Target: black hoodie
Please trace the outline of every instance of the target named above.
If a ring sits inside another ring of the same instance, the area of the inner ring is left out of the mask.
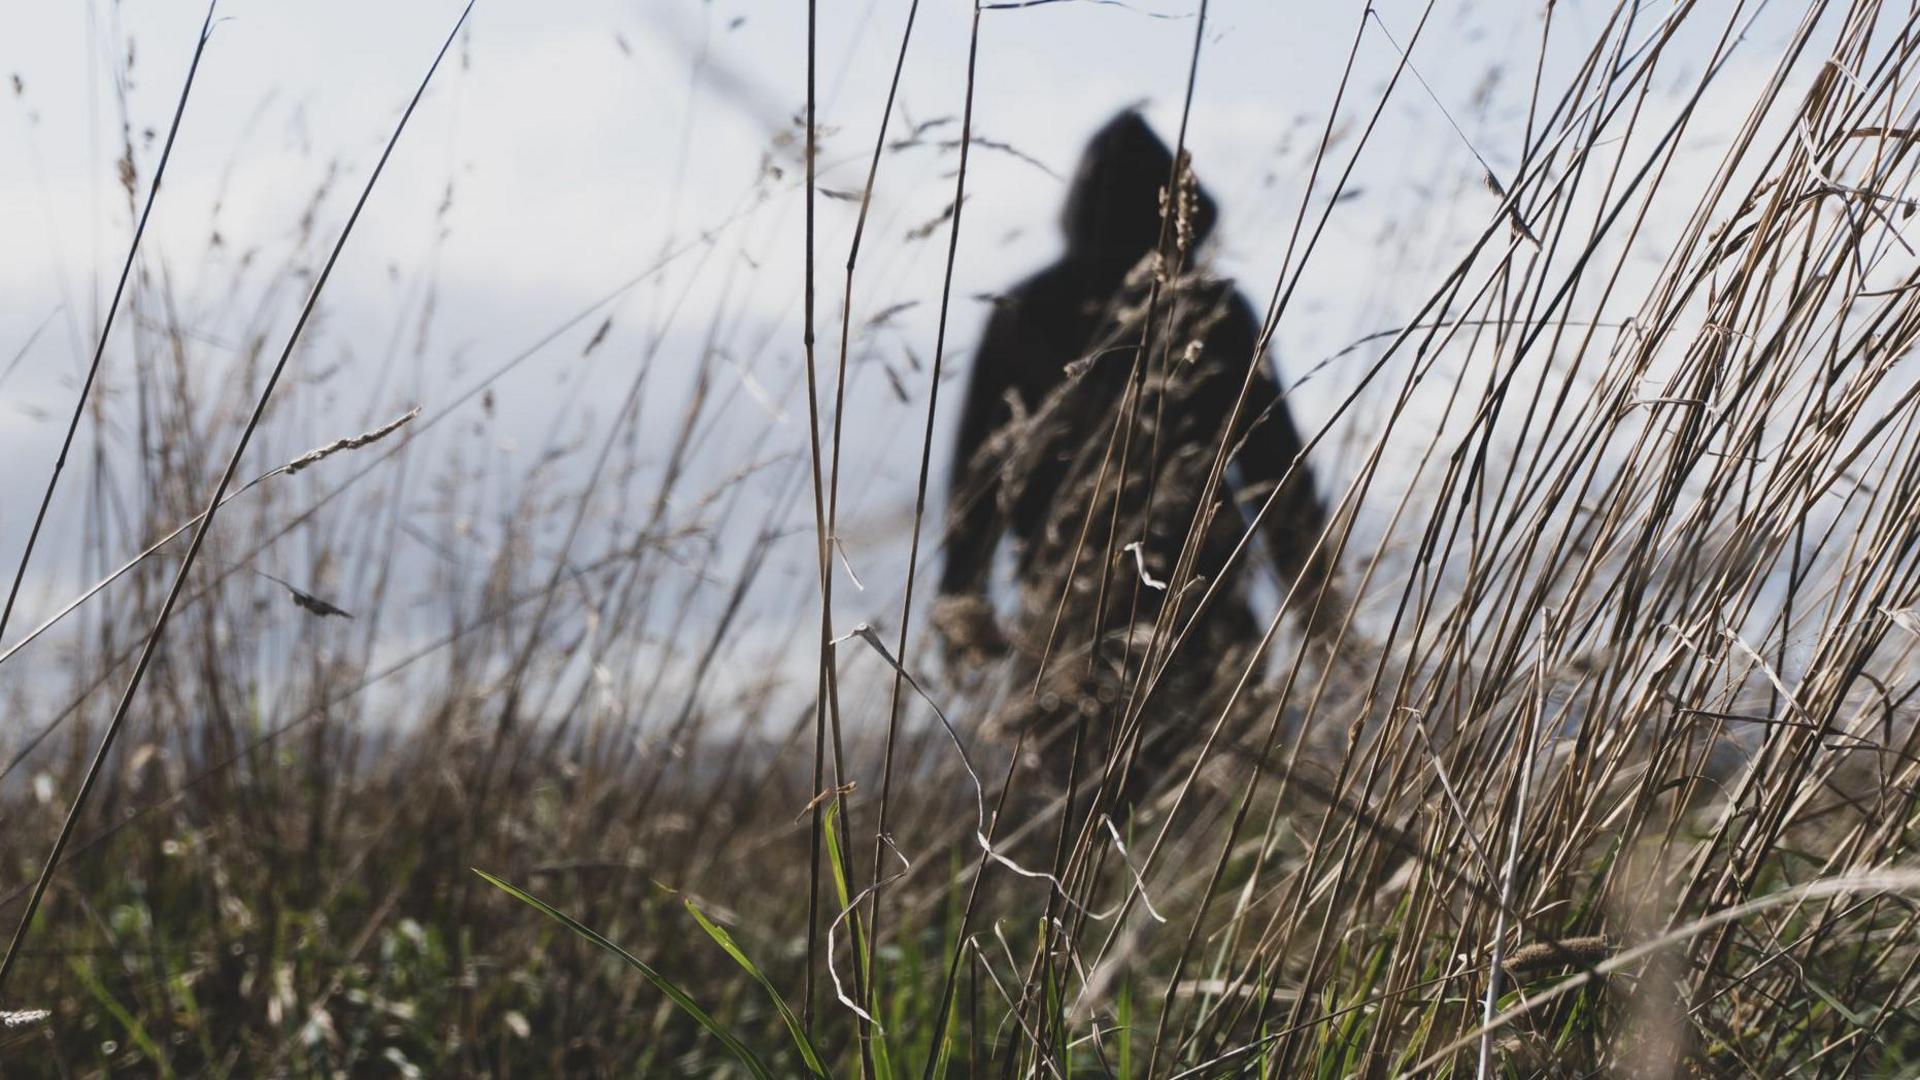
[[[1216,222],[1214,202],[1198,185],[1188,184],[1182,213],[1164,221],[1161,196],[1173,174],[1173,155],[1136,112],[1126,110],[1094,134],[1075,173],[1061,220],[1068,247],[1059,260],[997,299],[971,374],[953,458],[947,557],[939,591],[947,595],[983,594],[994,548],[1009,528],[1021,543],[1022,577],[1032,569],[1036,540],[1076,528],[1087,511],[1077,473],[1095,470],[1112,426],[1110,409],[1141,351],[1140,314],[1152,265],[1145,260],[1164,241],[1169,263],[1188,261]],[[1232,440],[1240,446],[1231,470],[1254,508],[1287,472],[1302,444],[1275,383],[1253,355],[1258,329],[1248,304],[1228,283],[1185,275],[1161,296],[1156,323],[1175,327],[1172,349],[1149,340],[1146,357],[1179,370],[1179,387],[1165,394],[1153,450],[1156,457],[1211,455],[1220,442],[1250,363],[1256,368]],[[1303,462],[1287,482],[1264,530],[1270,552],[1287,581],[1304,570],[1324,517]],[[1198,492],[1186,490],[1157,496],[1154,518],[1167,518],[1166,528],[1147,527],[1146,568],[1164,573],[1178,556],[1176,536],[1195,519]],[[1026,416],[1047,409],[1049,429],[1041,435]],[[1060,400],[1084,383],[1088,401]],[[1039,452],[1015,448],[1021,441],[1043,444]]]

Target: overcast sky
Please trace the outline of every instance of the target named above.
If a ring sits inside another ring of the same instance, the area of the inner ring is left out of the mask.
[[[448,65],[438,76],[342,260],[296,376],[328,375],[316,384],[297,379],[253,456],[255,469],[416,403],[432,416],[479,373],[499,363],[647,268],[672,260],[644,285],[608,307],[614,323],[600,349],[580,356],[599,315],[500,384],[489,452],[523,453],[571,427],[597,433],[655,341],[660,372],[638,425],[642,442],[670,429],[691,371],[709,339],[725,349],[737,391],[722,416],[739,437],[713,439],[700,468],[718,478],[749,463],[747,432],[772,431],[761,452],[803,448],[805,399],[799,395],[803,213],[794,122],[805,102],[805,4],[764,0],[481,0]],[[330,242],[396,118],[462,5],[452,0],[229,0],[220,9],[141,262],[150,281],[165,281],[194,373],[217,386],[243,343],[256,335],[275,353],[294,317],[304,284],[269,272],[289,260],[310,267]],[[123,113],[136,148],[136,187],[143,198],[205,7],[196,0],[0,1],[0,565],[12,565],[131,231],[129,198],[118,177]],[[1276,341],[1276,362],[1299,373],[1366,333],[1398,325],[1494,209],[1475,152],[1498,172],[1516,165],[1543,4],[1501,0],[1437,4]],[[1063,1],[985,13],[981,22],[974,147],[954,289],[948,360],[961,373],[986,310],[981,298],[1039,267],[1056,251],[1060,197],[1086,134],[1122,105],[1139,104],[1170,141],[1177,125],[1195,31],[1194,3]],[[886,154],[852,303],[856,327],[893,308],[887,327],[856,331],[846,503],[848,553],[881,591],[849,602],[885,609],[898,585],[898,537],[913,491],[946,232],[927,228],[951,201],[971,4],[924,0],[910,47],[890,141],[926,124],[920,145]],[[1218,0],[1211,5],[1188,138],[1202,180],[1222,205],[1216,260],[1264,306],[1305,189],[1306,171],[1365,8],[1361,4]],[[820,0],[821,188],[859,191],[909,8],[905,0]],[[1413,0],[1382,0],[1365,27],[1335,160],[1341,160],[1427,7]],[[842,277],[856,204],[822,196],[817,252],[823,355],[835,350]],[[1595,0],[1561,0],[1544,85],[1556,91],[1609,7]],[[32,602],[42,607],[72,592],[79,570],[58,545],[39,559]],[[122,320],[104,379],[109,409],[123,410],[139,325]],[[1726,84],[1769,69],[1788,25],[1758,22]],[[1683,159],[1710,161],[1741,118],[1709,109]],[[1299,390],[1294,407],[1307,427],[1345,391],[1338,369]],[[1681,88],[1700,66],[1681,49],[1657,84]],[[76,522],[83,484],[68,483],[55,522]],[[159,318],[158,285],[142,290],[136,311]],[[805,590],[809,544],[785,571]],[[755,489],[775,507],[790,485]],[[206,435],[222,458],[234,432]]]

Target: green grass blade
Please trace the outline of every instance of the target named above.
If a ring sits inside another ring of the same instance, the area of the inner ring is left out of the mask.
[[[710,920],[689,898],[683,901],[688,911],[714,941],[764,988],[790,1033],[795,1045],[811,1071],[817,1076],[826,1077],[830,1075],[804,1031],[801,1023],[772,982],[738,946],[725,929]]]
[[[538,910],[584,939],[617,956],[634,968],[719,1041],[757,1078],[772,1080],[772,1073],[747,1046],[724,1029],[687,994],[663,975],[632,954],[590,928],[528,893],[497,877],[477,868],[473,871],[489,883]]]
[[[837,831],[839,805],[829,803],[823,819],[824,837],[828,853],[832,879],[841,912],[849,912],[850,929],[849,934],[855,954],[856,970],[871,972],[871,966],[857,911],[848,911],[853,906],[850,879]],[[876,1020],[871,1025],[871,1045],[874,1057],[873,1062],[877,1080],[889,1080],[894,1074],[886,1042],[886,1033]],[[881,1004],[876,1000],[873,1005],[877,1016]]]

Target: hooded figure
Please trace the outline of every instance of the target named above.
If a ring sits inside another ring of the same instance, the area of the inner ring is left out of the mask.
[[[965,666],[1013,650],[1016,702],[993,726],[1029,729],[1029,746],[1063,737],[1075,717],[1100,723],[1073,736],[1082,749],[1115,761],[1145,727],[1149,745],[1169,734],[1165,708],[1136,709],[1146,722],[1127,732],[1117,722],[1148,648],[1157,667],[1175,636],[1186,635],[1152,697],[1179,702],[1196,726],[1212,720],[1198,711],[1230,690],[1253,659],[1261,628],[1246,598],[1247,552],[1228,565],[1254,514],[1278,490],[1260,528],[1265,550],[1302,613],[1316,609],[1329,567],[1312,553],[1326,521],[1286,405],[1255,349],[1258,329],[1251,309],[1230,283],[1182,270],[1214,227],[1216,206],[1184,166],[1176,180],[1173,155],[1136,112],[1127,110],[1093,136],[1073,179],[1062,220],[1068,249],[1060,259],[997,300],[972,371],[953,458],[947,555],[933,620],[952,660]],[[999,631],[986,593],[994,552],[1007,533],[1014,539],[1021,614],[1011,641]],[[1228,467],[1208,500],[1208,479],[1224,446]]]

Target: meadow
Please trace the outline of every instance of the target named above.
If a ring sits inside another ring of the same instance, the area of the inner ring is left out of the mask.
[[[1913,250],[1920,14],[1884,1],[1516,3],[1500,55],[1429,46],[1469,17],[1445,2],[1331,6],[1346,43],[1299,123],[1273,122],[1281,182],[1224,206],[1251,298],[1329,515],[1317,544],[1341,585],[1322,634],[1304,636],[1266,579],[1258,706],[1195,710],[1143,791],[1121,783],[1137,743],[1063,785],[1038,748],[990,736],[989,718],[1036,687],[941,655],[927,625],[948,526],[944,448],[985,307],[966,283],[1019,278],[979,184],[1050,175],[1077,153],[983,134],[997,37],[1103,18],[1148,28],[1179,79],[1152,86],[1169,143],[1203,130],[1223,15],[1209,6],[1059,0],[890,7],[855,53],[883,89],[821,121],[825,64],[813,31],[859,13],[810,0],[783,52],[800,73],[724,220],[646,205],[684,229],[519,336],[453,347],[433,281],[458,189],[406,225],[433,238],[414,265],[355,262],[395,174],[436,172],[407,143],[452,98],[487,6],[451,11],[375,145],[314,164],[287,217],[251,236],[221,216],[155,242],[177,144],[222,56],[218,8],[167,71],[165,110],[115,127],[113,250],[95,303],[69,305],[0,350],[0,401],[34,402],[36,442],[6,444],[0,630],[0,1071],[9,1076],[659,1075],[924,1077],[1895,1076],[1920,1071],[1920,708],[1920,377],[1920,255]],[[1108,723],[1136,726],[1175,664],[1234,688],[1246,671],[1187,648],[1169,623],[1134,657]],[[939,53],[952,107],[909,115],[894,91]],[[1356,266],[1379,285],[1337,312],[1318,301]],[[126,94],[136,53],[117,48],[102,100]],[[890,178],[909,173],[933,193],[887,203]],[[339,326],[332,289],[348,287],[364,326]],[[1138,589],[1128,551],[1088,552]],[[712,60],[721,99],[753,99]]]

